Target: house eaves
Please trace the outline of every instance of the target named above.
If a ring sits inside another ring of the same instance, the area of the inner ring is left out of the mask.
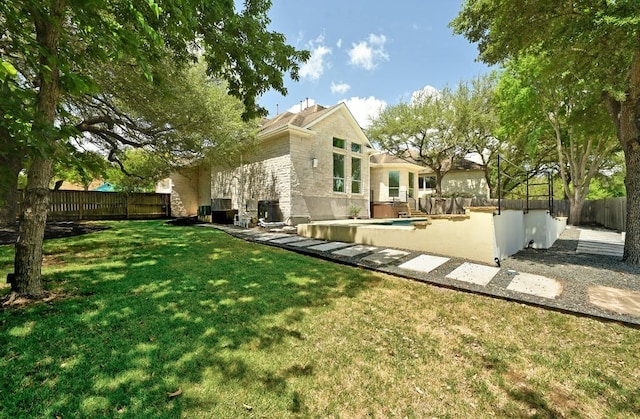
[[[358,135],[363,142],[369,149],[373,149],[373,147],[367,136],[366,136],[361,128],[344,102],[340,102],[340,103],[334,106],[323,113],[315,119],[306,124],[303,128],[310,129],[314,125],[318,123],[327,118],[333,114],[337,112],[346,112],[348,115],[348,119],[350,123],[358,134]]]
[[[280,136],[287,133],[295,133],[304,136],[312,136],[313,132],[312,130],[296,126],[296,125],[287,124],[279,127],[273,130],[263,133],[258,133],[258,138],[261,140],[266,140]]]

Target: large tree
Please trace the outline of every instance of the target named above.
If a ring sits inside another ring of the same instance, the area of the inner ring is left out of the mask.
[[[456,110],[454,102],[455,94],[448,87],[439,92],[431,90],[424,90],[414,96],[409,103],[404,102],[388,107],[373,121],[367,133],[374,143],[391,154],[427,167],[433,170],[436,180],[435,190],[436,196],[440,199],[442,192],[441,186],[443,177],[453,166],[454,159],[465,157],[469,149],[469,145],[456,129]]]
[[[616,131],[618,140],[624,152],[627,174],[625,180],[627,195],[626,239],[623,260],[635,264],[640,264],[640,122],[640,23],[640,3],[634,0],[605,0],[563,1],[533,0],[525,2],[514,0],[467,0],[458,16],[451,24],[455,32],[478,44],[481,60],[492,65],[526,55],[544,54],[554,65],[556,75],[566,77],[567,82],[579,80],[587,91],[600,92]]]
[[[507,123],[530,126],[535,135],[536,145],[555,150],[555,162],[554,167],[559,173],[564,192],[570,203],[569,224],[579,225],[581,220],[581,211],[589,192],[590,182],[619,146],[604,106],[600,101],[600,97],[585,89],[577,79],[574,83],[564,83],[564,76],[559,79],[554,73],[554,65],[543,56],[523,56],[506,63],[501,79],[500,85],[501,109],[508,109],[511,121]]]
[[[243,11],[235,11],[234,1],[162,0],[153,1],[95,0],[88,8],[86,2],[74,0],[26,0],[18,2],[0,2],[0,18],[3,28],[0,40],[0,61],[10,63],[20,70],[25,80],[33,84],[35,93],[29,140],[40,152],[31,154],[27,185],[20,218],[19,237],[16,244],[15,269],[11,290],[18,295],[41,297],[44,293],[41,275],[42,245],[48,205],[48,193],[56,149],[64,144],[70,134],[59,123],[65,97],[86,93],[95,88],[90,69],[98,62],[108,62],[128,58],[149,78],[153,78],[148,66],[165,57],[168,49],[176,65],[181,65],[203,48],[209,72],[226,81],[230,93],[242,99],[245,105],[244,117],[249,118],[265,112],[254,103],[257,97],[271,87],[286,94],[282,74],[287,72],[297,80],[299,62],[308,58],[308,52],[298,51],[286,44],[284,36],[267,30],[270,0],[247,0]]]

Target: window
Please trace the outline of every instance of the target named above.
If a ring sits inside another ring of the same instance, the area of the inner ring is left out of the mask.
[[[333,153],[333,192],[345,192],[344,184],[345,176],[345,166],[344,164],[345,160],[345,156],[341,154]]]
[[[360,144],[355,143],[351,143],[351,151],[355,153],[362,153],[362,145]]]
[[[410,172],[408,175],[408,191],[409,197],[414,198],[414,179],[415,181],[414,173]]]
[[[333,140],[333,147],[339,148],[341,149],[345,149],[346,140],[337,138],[334,137]]]
[[[435,177],[431,176],[419,176],[418,180],[419,184],[419,189],[423,190],[426,189],[434,189],[436,184]]]
[[[398,171],[390,171],[389,174],[389,184],[388,188],[389,192],[389,197],[399,197],[400,176],[400,172]]]
[[[362,192],[361,187],[361,158],[352,157],[351,162],[351,192],[355,194],[359,194]]]

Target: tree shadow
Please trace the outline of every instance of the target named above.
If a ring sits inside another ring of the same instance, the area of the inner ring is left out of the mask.
[[[185,395],[171,398],[168,394],[183,386],[207,386],[212,375],[219,384],[249,388],[258,387],[280,401],[285,398],[290,410],[301,413],[305,409],[302,396],[289,388],[291,380],[314,375],[313,364],[292,357],[287,366],[254,363],[252,356],[278,350],[288,342],[303,341],[306,336],[299,326],[311,308],[331,305],[334,299],[354,297],[373,280],[367,273],[265,246],[258,246],[233,238],[217,230],[165,226],[158,222],[127,222],[91,236],[49,242],[44,252],[56,255],[73,267],[54,269],[44,277],[50,286],[63,286],[71,296],[67,299],[16,310],[0,310],[0,324],[7,333],[0,334],[0,344],[4,349],[0,387],[7,396],[0,410],[0,416],[114,416],[177,417],[189,408],[201,408],[202,399]],[[74,254],[88,263],[81,265]]]

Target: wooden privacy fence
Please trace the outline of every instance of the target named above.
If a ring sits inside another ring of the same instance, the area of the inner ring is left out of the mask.
[[[581,214],[581,223],[586,224],[594,223],[619,231],[625,231],[626,225],[626,197],[585,201]],[[429,214],[448,213],[459,214],[464,213],[464,208],[475,207],[484,207],[491,206],[498,207],[498,199],[458,198],[445,198],[438,202],[433,198],[422,197],[420,201],[420,208]],[[569,200],[553,200],[553,215],[569,217],[570,205]],[[503,200],[501,202],[501,209],[527,210],[527,200]],[[544,209],[549,209],[549,200],[529,200],[528,204],[529,210]]]
[[[50,200],[48,220],[55,221],[86,220],[148,219],[170,217],[170,194],[144,193],[109,192],[51,190],[50,195]]]

